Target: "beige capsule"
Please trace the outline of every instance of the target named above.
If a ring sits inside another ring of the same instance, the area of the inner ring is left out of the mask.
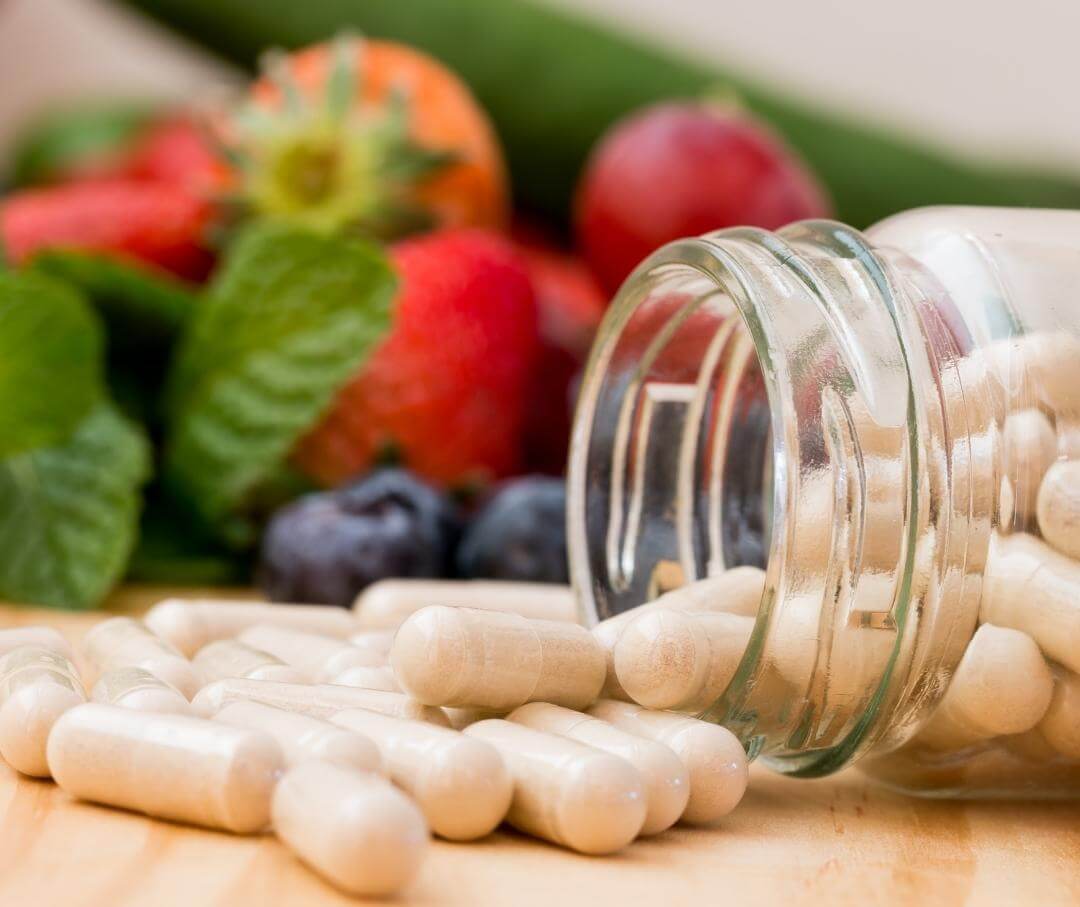
[[[1031,636],[1047,656],[1075,672],[1080,672],[1080,565],[1031,535],[1019,533],[995,539],[987,564],[980,607],[980,619],[985,623],[1021,631]]]
[[[306,683],[308,678],[302,671],[285,663],[269,653],[258,650],[236,640],[224,639],[209,643],[196,652],[193,663],[200,672],[204,683],[210,683],[220,679],[238,678],[273,681],[288,683]]]
[[[273,797],[273,824],[278,837],[305,863],[343,891],[360,896],[389,896],[401,890],[417,875],[428,848],[428,832],[422,814],[409,798],[380,776],[348,771],[330,763],[306,762],[290,769],[279,783]]]
[[[248,627],[262,624],[344,638],[357,630],[355,619],[349,611],[337,606],[269,603],[265,602],[198,599],[167,599],[153,606],[145,616],[145,622],[152,631],[175,646],[185,656],[190,657],[208,643],[237,636]]]
[[[419,701],[431,705],[509,710],[530,701],[547,701],[580,709],[595,700],[603,684],[606,668],[604,652],[586,628],[566,622],[527,619],[516,614],[473,609],[433,606],[414,613],[398,630],[391,653],[391,662],[401,687]]]
[[[607,654],[607,674],[602,694],[604,698],[629,699],[616,674],[614,664],[614,650],[623,632],[631,622],[652,611],[659,610],[694,612],[722,612],[750,617],[755,616],[765,587],[765,572],[749,565],[731,569],[717,576],[704,579],[671,591],[648,603],[638,606],[599,623],[592,628],[592,632]]]
[[[244,630],[238,637],[239,641],[256,649],[267,652],[304,673],[311,682],[319,683],[328,682],[334,677],[349,668],[359,666],[379,666],[386,660],[376,653],[353,646],[347,642],[326,636],[267,625],[255,625]]]
[[[9,765],[21,773],[37,777],[48,777],[50,773],[46,757],[47,742],[54,724],[68,710],[84,702],[86,697],[76,668],[68,658],[52,649],[37,645],[25,645],[9,651],[0,658],[0,754]]]
[[[508,710],[500,710],[444,707],[443,711],[446,715],[452,728],[459,731],[476,722],[493,718],[502,718],[506,716]]]
[[[149,712],[184,714],[193,715],[189,701],[176,689],[142,668],[131,666],[125,666],[105,671],[91,690],[91,701]]]
[[[484,837],[496,828],[506,815],[512,795],[512,782],[500,755],[488,744],[443,727],[358,709],[340,712],[332,718],[334,724],[366,735],[377,742],[384,754],[390,777],[418,803],[433,831],[445,839],[464,841]]]
[[[364,689],[393,692],[402,692],[393,671],[387,664],[383,666],[355,666],[346,669],[329,680],[331,684],[356,687]]]
[[[601,700],[588,710],[590,715],[608,722],[625,731],[664,744],[673,750],[687,768],[689,776],[690,795],[681,820],[693,824],[709,824],[730,813],[741,800],[748,784],[748,763],[744,749],[735,736],[726,728],[672,712],[646,709],[638,705],[612,700]]]
[[[1029,524],[1036,513],[1036,502],[1039,488],[1044,476],[1056,459],[1058,450],[1058,442],[1054,427],[1046,416],[1037,409],[1025,409],[1012,412],[1004,420],[1002,431],[1002,465],[1005,476],[1012,485],[1014,516],[1024,525]]]
[[[51,627],[33,625],[0,630],[0,655],[6,654],[16,648],[31,645],[51,650],[74,662],[75,658],[73,650],[67,639],[58,631]]]
[[[1024,733],[1034,727],[1046,713],[1053,691],[1053,676],[1038,647],[1030,637],[1020,631],[983,624],[973,635],[940,702],[915,738],[920,744],[937,749],[960,749],[992,737]]]
[[[626,760],[578,742],[500,719],[490,719],[470,725],[463,733],[470,737],[488,742],[499,752],[513,780],[513,796],[506,820],[515,828],[583,853],[600,855],[615,852],[630,843],[642,829],[647,810],[644,784],[640,775]]]
[[[348,637],[348,641],[356,647],[378,653],[383,656],[384,660],[388,661],[395,634],[395,630],[369,630],[356,633]]]
[[[240,833],[256,833],[268,825],[272,790],[284,767],[281,749],[269,735],[184,715],[147,713],[92,702],[67,711],[55,725],[48,741],[48,765],[59,787],[76,798],[137,811],[152,816]]]
[[[1057,461],[1044,475],[1037,498],[1037,517],[1039,530],[1046,541],[1060,552],[1075,560],[1080,560],[1080,460]]]
[[[362,592],[353,606],[357,621],[364,630],[394,630],[414,613],[428,606],[439,605],[512,613],[532,619],[578,622],[579,618],[576,600],[571,587],[562,585],[497,581],[481,581],[388,579],[374,583]]]
[[[124,666],[141,667],[177,689],[187,698],[193,697],[201,685],[201,680],[194,666],[169,643],[157,636],[142,623],[127,617],[114,617],[97,625],[84,637],[79,651],[84,673],[90,683],[94,683],[102,674],[111,669]]]
[[[541,731],[567,737],[625,759],[640,773],[645,786],[647,810],[641,834],[650,835],[662,832],[677,822],[687,805],[689,794],[689,771],[670,748],[660,743],[628,733],[609,723],[582,713],[547,703],[529,703],[515,710],[508,716],[508,720]]]
[[[1067,671],[1059,671],[1055,678],[1054,689],[1049,706],[1036,728],[1044,740],[1058,753],[1074,759],[1080,759],[1080,675]]]
[[[633,701],[651,708],[703,712],[718,700],[733,679],[754,628],[754,618],[728,613],[693,613],[665,610],[654,610],[636,617],[623,631],[613,653],[614,668],[619,683]]]
[[[232,701],[252,701],[325,719],[341,711],[360,708],[446,727],[450,725],[442,709],[423,705],[403,694],[330,684],[310,685],[239,679],[227,679],[212,683],[203,688],[191,702],[196,713],[205,717],[211,717]]]
[[[213,720],[237,727],[265,732],[275,739],[281,748],[286,765],[291,766],[307,761],[322,761],[355,771],[382,772],[384,767],[380,749],[373,740],[362,734],[348,731],[325,720],[251,701],[236,701],[224,707],[213,716]]]

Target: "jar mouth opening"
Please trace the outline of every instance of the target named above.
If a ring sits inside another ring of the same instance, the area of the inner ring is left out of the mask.
[[[659,249],[630,277],[649,285],[651,290],[630,299],[620,296],[609,310],[583,379],[571,445],[568,485],[571,574],[588,624],[610,617],[696,578],[740,566],[767,567],[773,542],[776,472],[783,467],[774,455],[774,417],[758,352],[709,255],[701,255],[700,241],[686,240]],[[670,530],[658,535],[648,521],[660,512],[670,517]]]
[[[851,581],[827,563],[838,543],[861,568],[860,513],[867,490],[843,381],[871,388],[899,451],[909,448],[905,363],[896,364],[896,333],[882,305],[875,328],[895,346],[885,345],[885,370],[846,355],[844,311],[831,324],[832,300],[803,301],[805,315],[823,320],[819,327],[779,321],[804,316],[790,300],[829,289],[829,279],[800,273],[800,257],[786,254],[785,231],[728,230],[664,247],[639,266],[609,311],[585,374],[571,448],[568,510],[571,574],[587,622],[610,617],[679,585],[745,564],[762,566],[767,578],[754,630],[728,691],[701,717],[724,722],[775,768],[789,774],[820,775],[843,766],[867,738],[896,656],[903,617],[891,595],[886,605],[859,613],[840,588]],[[842,635],[849,649],[863,635],[873,639],[874,657],[860,676],[838,677],[828,664],[826,646]],[[833,704],[847,696],[846,719],[815,712],[814,701],[830,683]],[[847,228],[822,222],[794,228],[841,243],[849,242]],[[903,497],[887,502],[894,510],[894,531],[903,528],[911,510]],[[911,561],[900,531],[895,532],[892,566]],[[890,291],[874,273],[862,276],[869,296]],[[828,467],[846,459],[857,466],[839,483]],[[832,351],[833,359],[806,352],[815,345]],[[786,342],[800,330],[810,347]],[[786,657],[801,674],[775,668]],[[856,255],[866,248],[854,231]],[[837,541],[837,524],[848,533]]]

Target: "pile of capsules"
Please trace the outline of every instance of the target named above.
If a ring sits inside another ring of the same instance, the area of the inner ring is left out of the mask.
[[[510,583],[387,581],[368,588],[351,612],[338,607],[171,599],[155,605],[142,620],[115,616],[94,626],[74,652],[64,636],[47,626],[0,630],[0,754],[16,771],[52,779],[74,798],[245,835],[270,829],[309,866],[347,893],[392,895],[417,875],[431,833],[456,842],[483,838],[504,821],[524,833],[588,854],[614,853],[640,835],[657,835],[677,822],[710,824],[736,807],[747,785],[747,759],[735,735],[715,724],[629,702],[614,673],[610,626],[582,628],[569,588]],[[703,702],[725,680],[699,667],[690,682],[699,688],[666,699]],[[760,571],[739,570],[728,584],[748,600],[760,593]],[[651,669],[652,685],[674,689],[683,670]]]

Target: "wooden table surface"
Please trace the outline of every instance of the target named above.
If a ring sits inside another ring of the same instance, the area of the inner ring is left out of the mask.
[[[942,802],[907,798],[876,789],[853,770],[819,781],[788,780],[755,767],[746,800],[718,828],[706,830],[675,829],[656,838],[640,840],[615,857],[585,857],[503,830],[476,844],[434,843],[418,882],[396,903],[472,907],[574,907],[588,905],[681,907],[687,905],[821,904],[830,907],[896,905],[1080,905],[1080,806],[1067,804]],[[0,765],[0,907],[233,907],[291,905],[318,907],[359,903],[327,886],[294,859],[272,836],[242,837],[190,828],[72,801],[49,782],[26,779]],[[99,616],[0,606],[0,626],[49,622],[76,640]],[[164,589],[124,589],[108,603],[111,610],[137,612],[166,593]]]

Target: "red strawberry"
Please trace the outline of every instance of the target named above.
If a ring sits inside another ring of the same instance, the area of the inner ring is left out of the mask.
[[[526,465],[527,470],[560,474],[566,463],[571,423],[573,386],[583,366],[607,304],[607,298],[585,265],[578,259],[549,246],[531,243],[518,246],[526,264],[536,295],[542,348],[534,377],[532,395],[525,435]]]
[[[154,265],[185,278],[196,280],[204,278],[212,265],[212,254],[202,241],[213,212],[210,204],[183,189],[164,184],[124,180],[68,184],[18,193],[5,200],[0,208],[0,244],[11,261],[18,264],[42,249],[69,248],[108,253]]]
[[[773,230],[798,219],[827,216],[830,207],[819,183],[793,152],[761,123],[741,113],[699,103],[665,103],[643,109],[616,124],[595,146],[578,188],[575,214],[577,234],[585,256],[603,285],[613,292],[644,257],[669,241],[730,226],[749,225]]]
[[[391,332],[340,394],[326,418],[298,446],[294,460],[303,471],[328,485],[367,470],[383,453],[394,453],[409,469],[444,485],[511,474],[520,467],[521,437],[538,346],[537,319],[533,292],[523,263],[506,241],[478,230],[445,230],[401,242],[392,248],[392,259],[401,280]]]
[[[188,117],[174,117],[155,124],[145,131],[129,151],[122,167],[123,175],[136,179],[159,181],[185,187],[195,192],[205,192],[219,188],[228,180],[229,170],[222,158],[217,154],[206,132]]]

